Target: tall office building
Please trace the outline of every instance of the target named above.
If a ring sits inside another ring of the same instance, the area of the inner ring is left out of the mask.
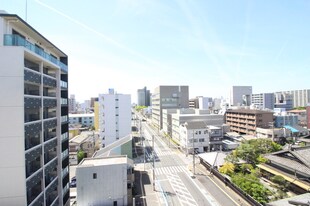
[[[118,94],[114,93],[114,90],[110,89],[108,94],[99,94],[99,125],[100,135],[102,142],[102,148],[112,143],[121,138],[125,137],[131,133],[131,96],[128,94]]]
[[[137,96],[138,100],[137,102],[138,106],[150,106],[150,91],[146,89],[148,88],[144,87],[143,89],[138,89],[137,92]]]
[[[0,85],[1,89],[0,112],[0,123],[1,127],[0,138],[0,149],[2,153],[0,160],[1,164],[0,169],[0,205],[69,205],[69,179],[68,124],[68,78],[67,55],[17,15],[0,12]]]
[[[246,106],[250,106],[251,104],[251,98],[250,98],[252,94],[252,86],[232,86],[231,90],[230,91],[230,105],[235,106],[242,106],[242,105]]]
[[[154,92],[152,95],[152,123],[158,127],[160,129],[164,128],[163,127],[163,122],[162,109],[184,108],[188,108],[189,106],[189,87],[187,86],[160,86],[156,88],[155,88]]]
[[[253,106],[254,104],[257,108],[262,109],[269,109],[273,110],[274,108],[274,99],[275,101],[274,94],[272,93],[261,93],[259,94],[252,94],[251,98],[251,102]]]

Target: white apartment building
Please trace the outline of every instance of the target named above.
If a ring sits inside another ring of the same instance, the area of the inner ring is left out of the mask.
[[[181,141],[179,133],[179,129],[180,125],[185,123],[186,122],[195,122],[200,121],[204,122],[205,125],[222,126],[224,123],[224,115],[220,114],[210,114],[210,110],[188,109],[180,109],[172,110],[174,109],[170,109],[168,110],[163,110],[163,128],[164,132],[168,133],[174,140],[178,142]]]
[[[209,152],[215,150],[220,150],[223,144],[222,142],[223,136],[223,127],[218,127],[210,125],[209,126],[204,123],[206,122],[200,121],[196,121],[194,122],[184,122],[186,123],[180,125],[179,129],[180,139],[180,145],[185,154],[193,153],[193,151],[201,153],[202,152]]]
[[[84,114],[85,113],[81,114],[69,114],[69,121],[70,125],[73,124],[80,124],[85,126],[90,127],[94,126],[94,113],[88,113]]]
[[[308,103],[310,103],[310,89],[305,89],[301,90],[294,90],[288,91],[286,92],[292,95],[293,105],[294,109],[296,107],[303,107],[307,106]]]
[[[99,127],[100,135],[102,142],[102,148],[114,142],[115,141],[128,135],[131,133],[131,96],[128,94],[118,94],[113,92],[115,91],[111,90],[108,94],[99,94]]]
[[[274,108],[275,98],[273,93],[262,93],[258,94],[252,94],[251,99],[252,105],[259,109],[269,109],[273,110]]]
[[[132,189],[134,178],[134,166],[133,161],[125,156],[115,156],[111,157],[83,159],[77,167],[76,171],[77,187],[77,205],[132,205]]]
[[[250,106],[251,102],[252,88],[252,86],[232,86],[231,90],[230,91],[230,105],[233,106],[242,106],[242,105],[246,106]]]
[[[1,127],[0,138],[0,147],[2,154],[0,158],[1,163],[0,170],[0,205],[54,205],[69,205],[69,170],[68,165],[69,161],[68,142],[68,74],[68,56],[16,14],[10,14],[0,11],[0,88],[0,97],[0,123]]]

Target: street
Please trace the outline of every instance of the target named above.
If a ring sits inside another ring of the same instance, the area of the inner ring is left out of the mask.
[[[183,153],[173,144],[168,142],[168,139],[161,137],[155,130],[143,121],[140,128],[144,138],[145,154],[146,163],[145,163],[144,168],[149,175],[152,183],[153,181],[153,154],[152,145],[154,144],[154,157],[155,166],[154,170],[155,176],[155,190],[159,199],[160,205],[205,205],[210,206],[223,205],[238,205],[234,199],[228,196],[226,192],[217,185],[215,181],[212,181],[209,177],[198,174],[194,176],[190,170],[192,170],[192,155],[187,156]],[[199,163],[198,159],[196,159],[196,163]],[[153,136],[154,138],[154,143],[153,142]]]

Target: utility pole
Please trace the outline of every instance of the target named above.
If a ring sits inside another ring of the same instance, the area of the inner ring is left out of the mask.
[[[153,161],[153,189],[155,192],[155,158],[154,143],[154,136],[156,135],[152,135],[152,145],[153,151],[152,149]]]
[[[195,175],[195,153],[194,140],[194,129],[193,132],[193,140],[192,138],[193,142],[193,175]]]

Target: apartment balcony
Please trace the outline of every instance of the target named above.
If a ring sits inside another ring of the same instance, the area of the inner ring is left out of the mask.
[[[31,43],[22,37],[18,35],[12,34],[4,34],[4,46],[22,46],[29,50],[29,51],[33,52],[38,55],[42,57],[52,63],[60,67],[64,72],[68,72],[68,66],[58,60],[58,59],[44,51],[43,49]]]
[[[60,85],[62,89],[67,89],[68,87],[68,83],[64,81],[60,81]]]
[[[43,90],[43,96],[48,97],[56,97],[56,92],[55,88],[44,87]]]
[[[24,81],[27,82],[38,84],[41,84],[41,74],[37,72],[30,69],[25,68],[24,71]]]
[[[41,168],[41,164],[42,146],[38,147],[29,151],[29,152],[27,151],[25,155],[26,175],[27,178],[33,174]]]
[[[56,79],[51,77],[45,76],[43,76],[43,85],[46,86],[52,87],[55,88],[57,87],[57,83]]]
[[[41,135],[42,134],[38,133],[34,135],[25,135],[25,150],[27,150],[36,146],[40,144],[41,144]]]
[[[45,66],[47,67],[43,66],[43,73],[54,78],[56,78],[56,70],[52,69],[47,66]]]
[[[55,205],[54,201],[59,201],[57,200],[58,194],[58,181],[54,181],[47,189],[45,193],[46,201],[45,199],[46,206]]]
[[[57,178],[57,158],[55,159],[45,167],[45,187],[46,187]]]
[[[24,103],[25,109],[37,109],[41,107],[41,98],[37,97],[35,97],[25,96],[24,99]]]
[[[57,139],[55,139],[49,142],[45,143],[44,148],[44,164],[46,164],[52,160],[56,157],[57,157]]]
[[[36,205],[43,205],[38,203],[43,203],[44,201],[42,185],[43,173],[44,172],[40,171],[29,179],[28,179],[26,183],[27,190],[27,205],[31,205],[29,204]]]
[[[49,109],[51,108],[44,108],[43,115],[44,119],[55,118],[57,114],[56,111],[56,109],[55,108]]]
[[[25,82],[24,85],[24,93],[25,95],[29,95],[40,96],[40,87],[37,85],[30,84]]]
[[[47,130],[44,131],[44,141],[47,141],[56,137],[57,136],[56,129],[55,127],[55,129]]]

